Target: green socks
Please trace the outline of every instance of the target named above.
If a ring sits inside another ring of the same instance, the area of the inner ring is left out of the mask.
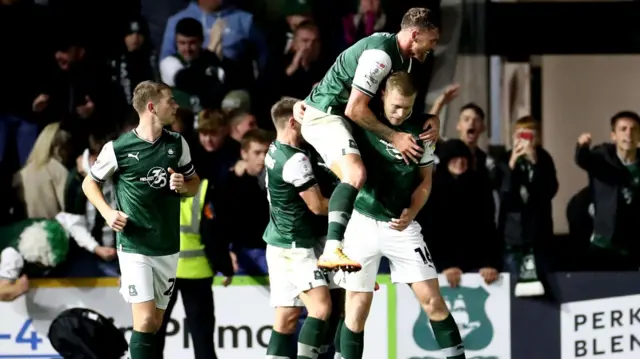
[[[359,190],[347,183],[342,182],[337,185],[330,198],[328,205],[328,225],[327,240],[333,240],[342,241],[343,239],[347,224],[351,216],[354,207],[354,203],[359,191]]]
[[[131,359],[153,359],[154,353],[154,349],[155,335],[152,333],[147,333],[139,332],[134,330],[131,335],[129,346],[129,348]]]
[[[298,339],[298,352],[297,359],[317,359],[320,353],[320,348],[324,341],[324,336],[326,329],[326,322],[317,318],[307,317],[300,331]]]
[[[274,331],[272,331],[269,343],[268,345],[266,359],[294,359],[295,355],[295,351],[293,346],[292,341],[294,334],[285,334]]]
[[[356,333],[350,330],[346,325],[342,325],[340,343],[341,357],[345,359],[363,359],[364,336],[364,332]]]
[[[464,346],[456,323],[452,315],[450,313],[447,318],[441,321],[437,321],[429,320],[434,333],[435,338],[447,359],[466,359],[464,351]],[[345,358],[346,359],[352,359],[350,358]]]

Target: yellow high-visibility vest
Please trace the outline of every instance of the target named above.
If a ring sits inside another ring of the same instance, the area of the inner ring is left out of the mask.
[[[213,272],[204,250],[205,246],[201,243],[200,226],[201,215],[204,205],[207,188],[207,179],[202,179],[198,193],[193,197],[182,198],[180,210],[180,250],[176,278],[191,279],[199,279],[213,277]]]

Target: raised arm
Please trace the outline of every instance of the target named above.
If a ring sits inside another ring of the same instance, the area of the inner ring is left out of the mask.
[[[369,103],[371,99],[377,92],[380,85],[390,72],[392,64],[391,60],[388,54],[381,50],[375,49],[370,49],[363,52],[359,58],[357,67],[354,76],[350,96],[345,111],[345,115],[361,127],[376,134],[380,138],[391,143],[396,131],[385,125],[378,120],[376,116],[369,108]]]

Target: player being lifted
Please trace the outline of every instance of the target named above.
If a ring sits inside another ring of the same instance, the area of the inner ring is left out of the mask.
[[[135,87],[132,103],[140,118],[139,125],[135,129],[104,145],[82,186],[87,197],[105,219],[107,224],[117,233],[117,246],[121,276],[121,293],[126,301],[132,304],[133,330],[130,341],[130,359],[150,359],[154,354],[154,334],[160,325],[174,286],[179,252],[179,218],[180,196],[194,196],[199,188],[199,179],[192,164],[188,145],[180,134],[164,130],[163,127],[173,121],[178,107],[167,84],[145,81]],[[111,208],[104,199],[99,184],[113,176],[115,188],[117,208]]]
[[[341,242],[354,205],[355,198],[365,182],[366,172],[358,147],[351,133],[351,127],[346,118],[395,147],[406,162],[417,162],[423,150],[411,134],[397,130],[380,122],[369,108],[370,99],[376,95],[380,83],[393,71],[411,71],[414,59],[423,62],[439,38],[439,30],[434,22],[432,13],[426,8],[411,8],[403,17],[399,34],[377,33],[361,40],[342,52],[322,80],[302,103],[298,103],[294,110],[298,120],[302,120],[302,133],[305,140],[315,148],[329,168],[340,178],[341,182],[330,197],[328,219],[327,244],[318,264],[321,268],[359,270],[360,264],[348,258],[341,250]],[[436,142],[439,130],[439,121],[433,119],[429,130],[421,135],[421,139]]]
[[[429,318],[436,340],[448,359],[465,359],[464,349],[458,328],[440,293],[436,270],[422,236],[420,226],[414,219],[429,197],[432,183],[432,169],[434,161],[433,146],[426,143],[425,150],[418,163],[406,164],[398,151],[388,142],[380,139],[371,131],[362,131],[361,136],[357,136],[364,161],[369,172],[368,179],[355,202],[355,209],[346,231],[344,243],[344,253],[362,263],[362,270],[356,273],[350,273],[341,278],[340,285],[346,289],[345,320],[341,332],[341,354],[344,359],[361,359],[363,355],[363,333],[372,300],[376,276],[381,257],[385,256],[389,259],[393,283],[406,283],[410,285],[423,309]],[[415,124],[404,120],[410,115],[416,95],[416,90],[408,74],[404,72],[395,72],[388,79],[382,96],[384,112],[380,117],[392,128],[398,131],[405,131],[417,137],[422,129],[422,120]]]
[[[300,148],[302,141],[299,123],[293,119],[293,107],[297,99],[282,99],[272,107],[271,114],[277,133],[277,138],[271,145],[265,158],[266,178],[271,217],[263,237],[267,245],[266,253],[271,291],[271,303],[276,309],[276,317],[267,352],[267,359],[315,359],[332,343],[340,315],[332,315],[332,300],[324,273],[317,266],[317,254],[315,248],[322,244],[327,220],[321,220],[318,215],[327,215],[328,200],[323,196],[318,179],[314,176],[313,165],[306,153]],[[297,355],[293,352],[291,343],[302,307],[306,307],[308,315],[299,333]],[[341,289],[332,283],[332,288]]]

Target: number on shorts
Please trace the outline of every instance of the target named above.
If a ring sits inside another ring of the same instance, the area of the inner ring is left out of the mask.
[[[173,292],[175,286],[176,278],[170,278],[168,281],[170,286],[169,287],[163,294],[169,296],[171,296]]]
[[[432,259],[430,254],[426,246],[422,247],[416,247],[414,250],[420,257],[425,265],[428,264],[432,263]]]

